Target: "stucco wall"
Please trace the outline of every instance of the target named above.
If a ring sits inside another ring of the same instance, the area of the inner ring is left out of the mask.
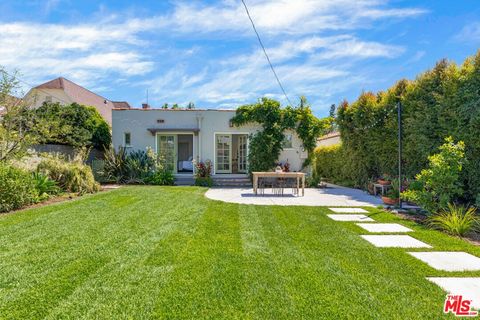
[[[118,149],[124,144],[124,133],[128,131],[131,135],[131,149],[145,150],[148,146],[156,150],[156,137],[146,129],[152,128],[163,129],[175,129],[173,130],[185,129],[184,132],[171,132],[177,134],[188,133],[188,129],[201,129],[193,140],[193,146],[194,158],[200,161],[210,160],[215,162],[215,133],[248,134],[256,132],[259,128],[258,126],[250,125],[239,127],[230,127],[230,119],[235,115],[235,111],[203,110],[192,110],[133,109],[129,110],[113,110],[112,117],[112,138],[114,147]],[[292,171],[300,171],[303,161],[301,149],[302,143],[300,139],[293,133],[292,149],[287,149],[282,151],[279,161],[285,162],[288,158]],[[303,157],[307,156],[303,153]],[[161,124],[159,120],[163,121]]]

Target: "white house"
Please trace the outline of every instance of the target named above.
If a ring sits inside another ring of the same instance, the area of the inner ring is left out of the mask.
[[[114,109],[112,113],[112,140],[115,148],[125,147],[131,150],[145,150],[149,147],[166,158],[169,167],[177,174],[193,175],[192,160],[201,161],[211,160],[213,167],[213,174],[242,174],[247,173],[247,159],[249,140],[249,135],[257,131],[261,127],[254,125],[249,125],[238,127],[232,125],[230,121],[235,114],[235,110],[216,110],[155,109],[146,108],[142,109]],[[294,132],[286,132],[286,139],[284,147],[278,160],[282,162],[290,162],[290,171],[300,171],[307,155],[302,148],[302,142]]]

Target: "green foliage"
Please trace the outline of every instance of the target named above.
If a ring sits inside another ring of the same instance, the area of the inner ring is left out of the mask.
[[[249,171],[268,171],[273,169],[277,161],[282,150],[282,143],[284,139],[284,132],[287,130],[294,130],[302,141],[304,149],[311,154],[316,145],[316,140],[326,129],[331,120],[319,120],[312,114],[310,106],[306,102],[305,98],[302,97],[299,107],[295,108],[288,106],[282,109],[279,102],[268,98],[262,98],[258,103],[250,105],[245,105],[238,108],[236,114],[232,119],[232,123],[237,126],[253,123],[260,124],[264,129],[250,136],[248,160],[249,166]],[[303,165],[309,164],[309,158]]]
[[[38,171],[36,171],[32,173],[32,177],[34,181],[35,185],[35,189],[37,190],[39,202],[48,199],[51,195],[55,195],[59,193],[60,193],[61,189],[57,186],[57,183],[53,180],[52,180],[47,176],[42,174]]]
[[[206,162],[196,162],[195,165],[195,185],[200,186],[210,187],[213,185],[213,181],[211,177],[211,172],[212,168],[211,166],[211,162],[207,160]]]
[[[428,224],[432,227],[437,229],[442,230],[450,234],[457,236],[463,236],[475,228],[478,224],[479,220],[476,214],[476,209],[472,207],[467,208],[463,206],[457,206],[449,203],[447,208],[443,209],[438,213],[434,214],[428,218]]]
[[[138,184],[173,185],[174,179],[173,173],[165,169],[165,167],[162,162],[162,158],[156,155],[150,148],[146,151],[139,150],[135,151],[127,152],[125,148],[121,148],[116,152],[112,146],[104,151],[105,157],[102,170],[99,173],[102,181],[131,184]]]
[[[313,178],[319,181],[323,178],[327,178],[334,183],[336,183],[347,186],[352,186],[352,182],[348,180],[350,170],[349,163],[345,161],[344,149],[341,144],[338,145],[326,146],[316,148],[314,152],[313,169]]]
[[[35,182],[30,173],[26,171],[8,165],[4,163],[0,163],[0,212],[6,212],[24,207],[25,206],[34,203],[38,200],[38,193],[35,187]]]
[[[94,107],[88,107],[74,103],[70,105],[63,106],[58,103],[45,103],[40,107],[32,111],[36,121],[42,121],[45,125],[39,127],[42,129],[37,129],[37,133],[41,138],[43,143],[64,144],[79,147],[92,146],[98,148],[103,148],[111,143],[111,135],[109,126]]]
[[[415,178],[422,186],[421,190],[409,189],[402,193],[402,197],[409,201],[415,202],[431,213],[438,211],[440,208],[444,208],[452,201],[462,194],[462,187],[460,177],[464,160],[464,152],[465,146],[463,142],[454,143],[453,138],[447,137],[443,145],[439,148],[440,152],[429,157],[429,163],[428,168],[422,170]]]
[[[5,162],[22,158],[27,153],[27,149],[38,140],[35,130],[30,129],[40,127],[41,122],[35,122],[25,101],[15,98],[14,95],[21,94],[18,90],[20,87],[17,77],[17,73],[11,76],[4,72],[0,66],[0,103],[1,113],[0,120],[0,162]]]
[[[145,178],[144,181],[147,184],[156,185],[160,185],[164,186],[173,185],[175,180],[174,176],[172,172],[167,170],[157,170]]]
[[[71,161],[67,161],[59,157],[51,156],[44,159],[38,164],[38,170],[41,174],[46,176],[55,181],[61,189],[67,192],[72,192],[80,194],[91,193],[97,192],[100,188],[99,184],[95,181],[91,168],[78,160]]]
[[[402,80],[387,90],[379,93],[363,92],[354,103],[343,102],[339,105],[335,121],[341,134],[345,158],[342,164],[348,168],[347,177],[355,186],[364,187],[368,181],[385,173],[396,176],[398,163],[397,156],[398,140],[397,111],[396,104],[402,102],[403,138],[403,170],[407,177],[412,178],[428,165],[429,155],[433,154],[444,141],[445,137],[451,136],[457,141],[465,141],[465,162],[460,177],[464,189],[459,198],[463,201],[474,202],[480,191],[480,121],[480,59],[480,50],[476,55],[468,59],[460,66],[446,60],[439,61],[434,68],[421,74],[414,81]]]

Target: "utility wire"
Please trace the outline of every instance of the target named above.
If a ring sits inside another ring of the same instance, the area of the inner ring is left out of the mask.
[[[293,106],[279,78],[267,53],[264,45],[257,30],[253,20],[250,14],[247,6],[244,0],[241,0],[243,4],[248,17],[251,23],[260,45],[261,46],[265,56],[275,77],[278,83],[290,106]]]

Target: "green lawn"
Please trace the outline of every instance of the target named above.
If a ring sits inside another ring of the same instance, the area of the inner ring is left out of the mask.
[[[126,187],[117,190],[86,196],[77,200],[0,216],[0,319],[80,319],[223,318],[292,319],[296,318],[415,319],[437,319],[443,316],[442,309],[445,294],[435,285],[427,281],[424,277],[452,274],[436,271],[408,255],[404,249],[377,249],[359,237],[364,232],[353,223],[335,222],[326,217],[329,209],[314,207],[280,207],[227,204],[206,199],[203,195],[206,189],[190,187]],[[434,246],[434,250],[462,250],[480,256],[480,249],[465,242],[405,221],[400,222],[416,230],[413,236]],[[393,215],[370,209],[376,221],[397,221]],[[480,272],[465,272],[463,276],[480,276]]]

